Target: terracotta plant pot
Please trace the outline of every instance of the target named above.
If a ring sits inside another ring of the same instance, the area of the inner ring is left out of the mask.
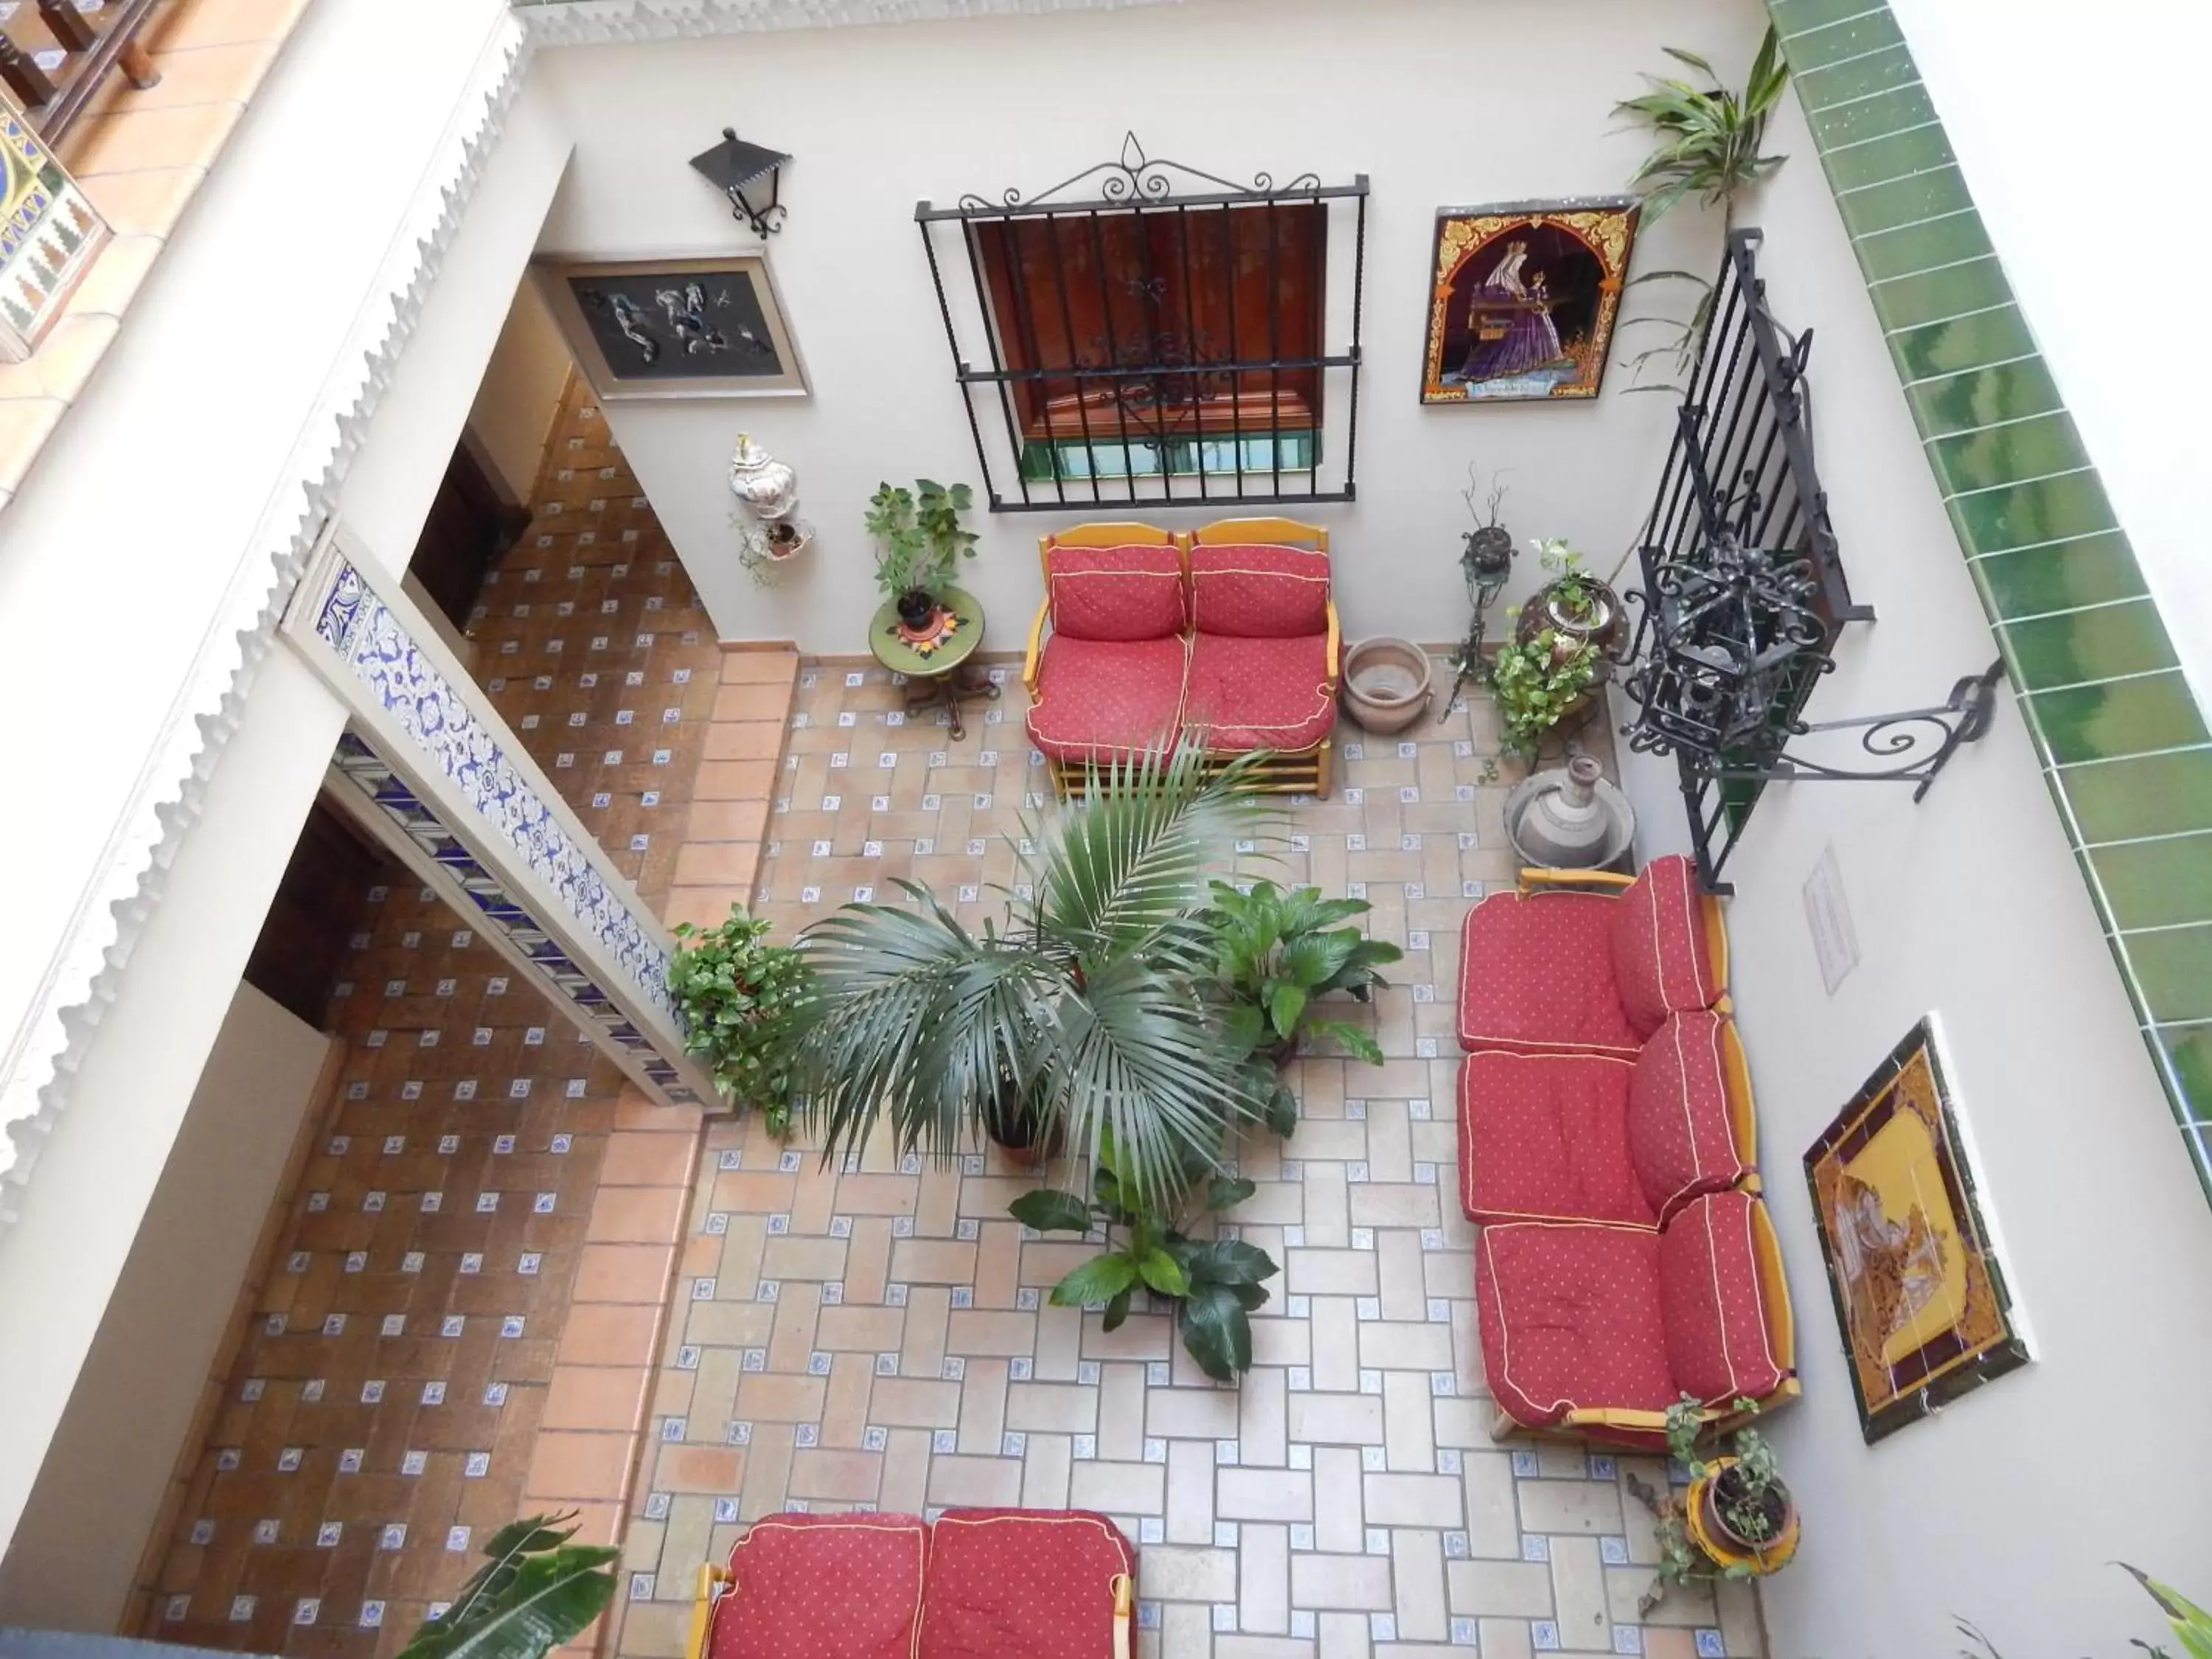
[[[1578,580],[1593,602],[1586,613],[1576,613],[1560,599],[1559,581],[1546,585],[1522,610],[1515,634],[1525,645],[1547,629],[1557,634],[1565,650],[1575,642],[1589,641],[1601,652],[1610,649],[1620,632],[1624,611],[1619,597],[1605,582],[1585,575]]]
[[[1054,1150],[1049,1137],[1040,1135],[1036,1116],[1009,1086],[1002,1086],[995,1109],[984,1113],[983,1128],[994,1145],[998,1146],[1011,1163],[1024,1168],[1036,1168],[1046,1161]]]
[[[918,631],[925,628],[930,621],[937,608],[933,597],[923,590],[909,589],[898,595],[896,603],[896,612],[901,622],[910,629]]]
[[[1432,698],[1432,665],[1427,652],[1408,641],[1387,636],[1355,642],[1346,651],[1342,662],[1341,694],[1345,707],[1359,726],[1374,733],[1395,733],[1407,728],[1424,715]]]

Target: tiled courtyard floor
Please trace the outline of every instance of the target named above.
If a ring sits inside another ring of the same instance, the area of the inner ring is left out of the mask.
[[[871,1151],[855,1166],[827,1170],[803,1144],[780,1145],[752,1121],[710,1124],[629,1535],[620,1652],[641,1659],[680,1654],[696,1566],[725,1554],[741,1524],[789,1505],[915,1510],[956,1504],[1078,1505],[1109,1512],[1140,1543],[1141,1650],[1174,1659],[1467,1652],[1751,1656],[1761,1650],[1750,1593],[1677,1595],[1645,1626],[1635,1612],[1656,1556],[1649,1520],[1622,1485],[1630,1471],[1662,1480],[1662,1466],[1562,1444],[1493,1445],[1476,1339],[1468,1229],[1455,1203],[1452,1006],[1458,924],[1471,897],[1513,875],[1499,817],[1510,780],[1480,781],[1495,740],[1480,706],[1395,740],[1349,738],[1334,798],[1287,808],[1288,847],[1271,873],[1368,897],[1372,930],[1409,952],[1374,1016],[1386,1065],[1309,1059],[1297,1068],[1304,1116],[1293,1139],[1248,1138],[1241,1169],[1260,1186],[1233,1221],[1285,1267],[1255,1335],[1257,1362],[1239,1389],[1215,1388],[1187,1360],[1164,1314],[1139,1314],[1109,1336],[1096,1315],[1048,1306],[1048,1287],[1094,1247],[1024,1237],[1005,1206],[1034,1182],[981,1153],[941,1169]],[[823,663],[803,671],[758,878],[758,910],[787,932],[850,899],[894,899],[893,876],[927,881],[970,921],[997,910],[990,884],[1012,884],[1019,815],[1048,787],[1022,734],[1018,682],[955,744],[934,720],[908,724],[881,670]]]

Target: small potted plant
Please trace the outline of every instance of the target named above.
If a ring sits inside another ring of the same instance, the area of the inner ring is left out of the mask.
[[[974,557],[978,535],[962,527],[961,517],[972,505],[972,491],[964,483],[945,487],[930,479],[919,479],[913,490],[882,483],[871,498],[864,525],[878,543],[877,580],[883,592],[895,600],[900,622],[911,632],[923,632],[939,611],[942,592],[951,585],[960,557]]]
[[[703,930],[686,922],[672,930],[679,945],[669,971],[670,985],[686,1030],[686,1051],[706,1058],[720,1091],[734,1104],[759,1109],[770,1131],[781,1135],[787,1131],[795,1086],[793,1038],[814,989],[811,971],[798,950],[766,942],[769,923],[749,917],[742,907],[732,905],[729,918],[714,928]]]
[[[1534,761],[1551,731],[1588,705],[1600,675],[1602,658],[1595,641],[1563,636],[1547,628],[1528,632],[1524,622],[1514,638],[1498,646],[1489,661],[1485,680],[1503,720],[1504,748],[1525,760]]]
[[[981,1111],[982,1127],[990,1140],[1000,1148],[1011,1163],[1024,1168],[1037,1168],[1056,1150],[1057,1136],[1052,1134],[1043,1112],[1040,1090],[1034,1083],[1025,1089],[1012,1073],[1001,1068],[997,1095]]]
[[[1647,1615],[1673,1585],[1723,1577],[1741,1579],[1770,1575],[1788,1563],[1796,1550],[1799,1526],[1793,1500],[1779,1474],[1772,1447],[1748,1425],[1727,1436],[1729,1449],[1708,1460],[1698,1447],[1704,1424],[1700,1402],[1686,1393],[1666,1413],[1668,1451],[1691,1478],[1680,1498],[1661,1498],[1637,1481],[1632,1489],[1654,1510],[1662,1557],[1655,1582],[1639,1600],[1639,1610]],[[1739,1396],[1730,1408],[1740,1416],[1757,1415],[1757,1402]]]
[[[1540,631],[1553,634],[1563,653],[1580,642],[1592,643],[1601,654],[1613,645],[1620,631],[1624,611],[1618,596],[1608,584],[1583,569],[1581,556],[1571,549],[1564,538],[1548,538],[1531,540],[1542,567],[1553,578],[1522,611],[1516,636],[1525,643]]]

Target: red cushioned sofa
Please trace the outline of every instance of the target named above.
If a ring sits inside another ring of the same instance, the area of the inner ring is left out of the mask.
[[[1469,912],[1462,938],[1458,1116],[1462,1208],[1475,1224],[1478,1321],[1499,1436],[1516,1429],[1569,1430],[1642,1446],[1663,1444],[1665,1410],[1686,1391],[1717,1422],[1740,1397],[1774,1403],[1796,1394],[1792,1316],[1771,1224],[1758,1195],[1755,1118],[1744,1053],[1727,1006],[1727,942],[1716,902],[1698,890],[1688,860],[1656,859],[1634,879],[1596,872],[1523,870],[1519,890],[1488,896]]]
[[[754,1523],[732,1547],[727,1569],[702,1565],[686,1659],[1129,1659],[1134,1601],[1134,1553],[1125,1535],[1107,1517],[1087,1511],[951,1508],[933,1523],[912,1514],[776,1514]]]
[[[1030,631],[1023,679],[1032,695],[1027,727],[1061,793],[1083,787],[1090,769],[1167,747],[1188,730],[1216,757],[1267,751],[1258,770],[1261,787],[1327,794],[1338,678],[1339,623],[1332,599],[1326,529],[1279,518],[1228,520],[1183,535],[1134,523],[1088,524],[1042,539],[1045,596]]]

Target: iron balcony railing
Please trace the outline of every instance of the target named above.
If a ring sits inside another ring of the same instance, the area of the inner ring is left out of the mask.
[[[74,0],[24,0],[0,26],[0,81],[48,147],[59,147],[112,74],[119,72],[136,88],[145,90],[158,83],[159,73],[138,38],[160,0],[119,0],[92,12],[81,11]]]

